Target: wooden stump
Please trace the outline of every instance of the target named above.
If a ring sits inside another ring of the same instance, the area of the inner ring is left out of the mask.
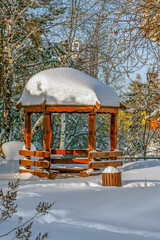
[[[102,172],[102,185],[105,186],[115,186],[120,187],[122,185],[121,182],[121,172],[111,173],[107,173],[103,172],[105,173]]]

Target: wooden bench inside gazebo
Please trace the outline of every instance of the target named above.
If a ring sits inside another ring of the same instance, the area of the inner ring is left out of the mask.
[[[125,106],[120,101],[115,91],[110,87],[96,79],[80,71],[70,68],[57,68],[53,69],[49,69],[36,74],[28,81],[25,87],[21,98],[17,104],[17,108],[24,108],[25,118],[25,122],[24,137],[26,150],[20,150],[19,154],[25,157],[18,162],[24,166],[19,169],[19,173],[31,173],[40,177],[46,177],[53,179],[60,173],[80,173],[82,177],[100,174],[102,169],[108,166],[112,166],[116,167],[122,165],[122,161],[117,160],[117,156],[122,156],[122,151],[116,151],[117,147],[117,117],[119,108],[125,110]],[[88,149],[51,149],[51,136],[52,132],[51,127],[51,113],[85,113],[89,115],[88,119],[89,123],[88,130]],[[102,113],[109,113],[111,117],[110,130],[110,151],[101,151],[100,149],[96,149],[96,114],[100,114]],[[43,124],[43,149],[36,151],[31,151],[31,117],[32,113],[43,113],[44,117]],[[65,165],[70,164],[74,166],[70,167],[55,167],[61,164]],[[73,155],[74,157],[70,158],[66,157],[68,155]],[[32,157],[37,157],[39,160],[32,159]],[[78,166],[83,163],[82,167]]]

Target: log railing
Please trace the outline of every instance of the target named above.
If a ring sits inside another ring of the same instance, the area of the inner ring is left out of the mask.
[[[90,151],[89,154],[89,159],[93,161],[90,161],[88,167],[92,169],[107,168],[105,167],[111,166],[115,167],[120,166],[122,166],[122,161],[120,160],[116,160],[118,156],[122,156],[124,154],[120,151],[116,151],[104,152]],[[110,158],[112,160],[98,160],[101,159],[106,159]]]
[[[42,150],[38,151],[24,150],[20,150],[19,153],[20,155],[24,155],[26,157],[30,157],[32,156],[37,157],[41,157],[47,159],[51,158],[54,159],[54,154],[56,159],[57,154],[58,155],[85,155],[89,157],[89,159],[104,158],[110,158],[115,157],[113,158],[118,158],[122,157],[123,153],[121,151],[117,151],[101,152],[100,150],[94,151],[90,151],[87,149],[76,149],[72,150],[68,149],[52,149],[49,151],[44,151]]]
[[[46,168],[50,168],[50,164],[88,164],[88,167],[93,169],[97,169],[104,168],[108,166],[113,166],[115,167],[123,165],[121,160],[108,160],[109,158],[112,159],[112,158],[117,159],[118,157],[122,157],[122,152],[120,151],[100,152],[100,150],[94,151],[90,151],[87,149],[73,149],[75,150],[67,149],[50,149],[49,151],[39,150],[41,151],[21,150],[19,152],[20,155],[24,155],[26,157],[40,157],[39,161],[22,159],[19,161],[20,165],[28,166],[32,166]],[[74,155],[78,156],[79,155],[83,155],[87,158],[83,157],[79,158],[78,157],[74,158],[65,158],[65,155]]]
[[[51,154],[56,154],[71,155],[88,155],[89,151],[88,149],[73,149],[75,150],[67,149],[51,149]]]
[[[38,151],[24,150],[20,150],[19,153],[19,155],[22,155],[26,157],[31,157],[32,156],[37,157],[50,158],[50,152],[48,151],[49,152],[45,151]]]
[[[123,154],[123,152],[119,151],[114,151],[104,152],[90,151],[89,153],[89,157],[90,159],[101,158],[113,158],[111,157],[117,158],[118,156],[122,156]]]

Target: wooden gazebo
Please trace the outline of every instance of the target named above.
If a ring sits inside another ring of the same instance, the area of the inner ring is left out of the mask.
[[[117,157],[122,155],[122,152],[114,150],[117,148],[117,116],[119,108],[124,109],[126,108],[120,101],[118,96],[114,90],[110,87],[96,79],[80,71],[70,68],[55,68],[40,72],[33,76],[27,83],[22,94],[22,96],[16,106],[19,108],[23,107],[25,115],[25,128],[24,132],[25,146],[27,150],[20,150],[19,154],[26,157],[18,162],[24,166],[19,169],[20,173],[28,172],[41,177],[55,178],[59,173],[71,173],[80,172],[81,176],[87,176],[101,173],[101,169],[110,166],[118,166],[122,165],[122,161],[116,160]],[[88,149],[51,149],[51,113],[87,113],[89,116],[88,143]],[[103,152],[98,149],[96,151],[96,113],[107,113],[111,114],[110,141],[111,152]],[[44,113],[43,134],[43,149],[36,151],[31,151],[31,113]],[[86,167],[56,168],[57,164],[75,164],[79,164],[86,164]],[[66,155],[72,155],[77,156],[72,158],[65,158]],[[38,160],[32,160],[32,156],[40,158]],[[61,157],[57,157],[57,155],[64,155]],[[83,157],[78,157],[78,155]]]

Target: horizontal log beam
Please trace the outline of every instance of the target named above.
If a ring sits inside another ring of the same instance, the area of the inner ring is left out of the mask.
[[[40,157],[46,158],[50,158],[50,152],[48,151],[49,152],[45,151],[38,151],[24,150],[20,150],[19,153],[19,155],[29,156]]]
[[[127,106],[121,102],[120,105],[120,109],[122,110],[126,110],[127,108]]]
[[[94,112],[99,113],[118,113],[118,107],[102,107],[99,109],[95,109]]]
[[[91,162],[89,164],[89,168],[95,169],[96,167],[96,169],[99,168],[104,168],[110,166],[116,167],[121,166],[123,165],[122,161],[118,160],[114,160],[110,161],[105,161]]]
[[[72,150],[64,149],[51,149],[51,154],[57,154],[62,155],[60,154],[65,155],[67,154],[68,155],[88,155],[89,150],[85,149],[76,149]]]
[[[29,160],[25,160],[21,159],[23,160],[19,160],[19,164],[21,165],[28,166],[34,166],[38,167],[49,168],[50,165],[48,161],[37,161]]]
[[[19,171],[19,173],[32,173],[30,174],[38,176],[42,178],[47,177],[48,179],[49,175],[49,172],[43,172],[38,170],[32,169],[33,170],[29,169],[24,169],[20,168]]]
[[[46,177],[50,179],[54,179],[59,173],[58,171],[54,171],[48,172],[47,171],[43,172],[43,170],[39,169],[31,169],[33,170],[29,169],[21,168],[19,169],[19,173],[31,173],[33,175],[40,176],[38,177],[42,178]]]
[[[85,171],[81,171],[80,174],[82,177],[87,177],[92,176],[101,175],[102,173],[102,171],[101,170],[95,171],[91,171],[91,172],[87,170]]]
[[[43,106],[39,105],[32,105],[28,106],[21,106],[24,107],[24,112],[36,112],[43,113],[44,111],[50,113],[118,113],[118,107],[103,107],[97,108],[96,105],[61,105],[45,105],[45,110]]]
[[[88,169],[84,168],[64,168],[58,167],[56,168],[51,168],[51,170],[56,170],[60,172],[61,173],[80,173],[80,172]]]
[[[46,111],[58,113],[86,113],[93,112],[94,110],[94,106],[64,106],[66,105],[62,106],[58,105],[60,106],[46,106]]]
[[[88,164],[89,163],[89,159],[87,158],[83,158],[85,159],[81,158],[69,159],[60,158],[62,159],[58,159],[54,158],[56,159],[51,159],[51,163],[54,164]]]
[[[124,155],[123,154],[123,152],[119,151],[112,151],[110,152],[89,152],[89,158],[93,159],[96,158],[105,158],[116,157]]]

